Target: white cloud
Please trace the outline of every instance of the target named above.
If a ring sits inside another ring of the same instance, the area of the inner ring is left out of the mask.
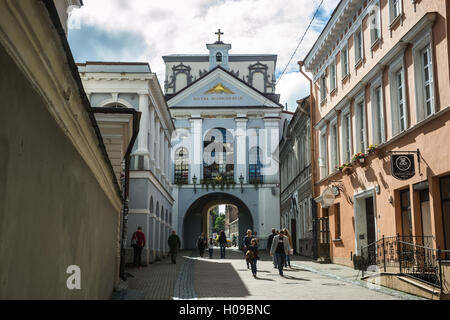
[[[134,61],[148,61],[153,71],[157,73],[160,81],[164,79],[164,65],[162,55],[181,53],[207,53],[206,44],[216,41],[215,33],[219,27],[225,34],[222,38],[225,42],[233,44],[231,53],[265,53],[278,55],[277,68],[279,72],[283,70],[319,3],[320,0],[154,0],[84,0],[84,7],[73,12],[73,17],[80,19],[83,24],[113,33],[126,31],[138,35],[145,40],[146,51],[135,52]],[[305,88],[309,88],[302,75],[285,74],[278,87],[284,101],[292,101],[297,88],[299,93],[297,99],[304,96]],[[311,28],[286,72],[298,71],[297,60],[303,59],[319,35],[316,28]],[[324,0],[322,16],[330,14],[340,0]]]
[[[281,102],[284,106],[288,102],[288,111],[294,112],[297,106],[296,101],[300,99],[309,95],[310,88],[308,80],[299,72],[293,72],[291,73],[286,73],[281,79],[277,86],[277,93],[281,94]]]

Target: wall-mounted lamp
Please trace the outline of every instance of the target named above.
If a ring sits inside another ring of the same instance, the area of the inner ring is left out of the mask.
[[[242,172],[239,178],[240,183],[241,187],[241,193],[243,193],[243,186],[244,178],[242,174]]]
[[[192,178],[192,179],[194,186],[194,193],[196,193],[196,188],[197,178],[195,174],[194,175]]]

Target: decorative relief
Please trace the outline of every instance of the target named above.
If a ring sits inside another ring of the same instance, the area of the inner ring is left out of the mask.
[[[172,74],[170,77],[171,81],[166,80],[165,83],[165,90],[167,93],[168,89],[173,89],[173,93],[177,92],[176,91],[176,78],[178,74],[185,74],[187,79],[187,85],[191,84],[193,80],[193,76],[191,74],[191,67],[185,65],[181,62],[180,64],[172,67]]]
[[[234,92],[233,92],[222,84],[223,83],[219,83],[213,87],[205,92],[204,94],[234,94]]]
[[[257,63],[253,64],[248,67],[249,71],[249,75],[247,77],[247,83],[251,86],[253,86],[253,77],[255,73],[261,73],[263,74],[264,82],[264,93],[267,93],[267,89],[270,88],[274,93],[275,89],[275,83],[276,83],[275,79],[270,80],[271,76],[268,73],[268,66],[267,64],[263,64],[258,61]]]

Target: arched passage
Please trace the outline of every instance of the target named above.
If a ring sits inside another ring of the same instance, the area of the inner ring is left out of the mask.
[[[238,210],[239,226],[239,244],[241,241],[248,228],[253,230],[253,220],[251,212],[242,200],[232,195],[221,192],[217,192],[215,193],[211,193],[196,200],[188,209],[184,217],[183,226],[183,248],[188,249],[195,249],[197,239],[202,232],[207,232],[207,216],[210,208],[221,204],[230,204],[236,206]]]

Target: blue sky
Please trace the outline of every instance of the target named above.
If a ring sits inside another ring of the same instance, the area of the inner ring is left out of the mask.
[[[76,27],[69,30],[69,40],[76,62],[95,61],[138,61],[149,62],[152,71],[157,73],[160,82],[164,82],[165,72],[162,56],[167,54],[186,53],[207,54],[206,44],[216,40],[215,32],[219,28],[225,32],[222,40],[232,44],[231,54],[253,53],[278,54],[276,77],[278,77],[289,60],[320,1],[316,0],[173,0],[84,0],[84,7],[73,11],[71,19],[77,23],[69,24]],[[319,35],[339,0],[325,0],[316,19],[283,77],[277,86],[277,93],[281,93],[281,103],[288,103],[288,109],[293,112],[296,107],[295,101],[309,94],[309,86],[306,80],[298,71],[297,61],[303,59]]]

